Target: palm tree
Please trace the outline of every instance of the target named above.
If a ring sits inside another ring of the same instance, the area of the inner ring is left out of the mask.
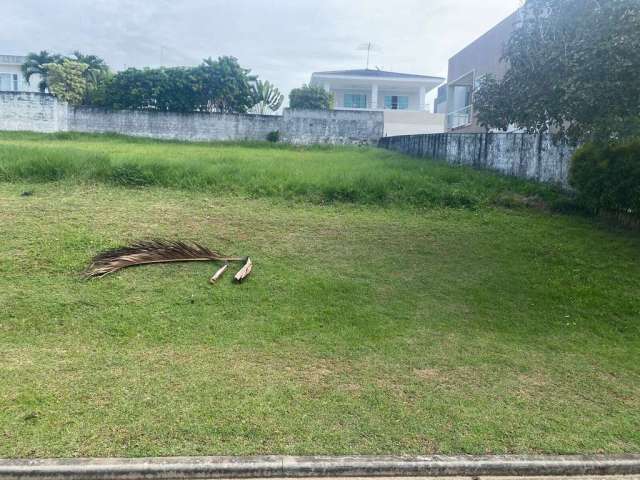
[[[265,114],[268,109],[275,112],[281,107],[284,100],[284,95],[281,94],[277,88],[268,81],[257,80],[252,85],[252,98],[255,103],[252,111],[259,114]]]
[[[60,63],[62,60],[62,56],[58,54],[51,54],[45,50],[44,50],[39,53],[30,52],[27,56],[21,68],[24,77],[28,84],[30,79],[34,75],[39,75],[41,79],[38,86],[41,93],[45,93],[48,89],[48,78],[47,69],[43,66],[49,63]]]
[[[73,57],[72,59],[80,63],[86,64],[88,68],[85,70],[84,74],[85,78],[90,85],[96,86],[102,78],[103,79],[109,72],[109,67],[103,59],[95,55],[85,55],[77,50],[73,52]]]

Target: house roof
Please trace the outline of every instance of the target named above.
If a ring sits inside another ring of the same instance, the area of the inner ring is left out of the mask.
[[[315,72],[314,75],[331,75],[353,77],[387,78],[390,79],[398,78],[418,80],[445,80],[439,77],[411,74],[369,69],[357,69],[355,70],[327,71],[319,72]]]

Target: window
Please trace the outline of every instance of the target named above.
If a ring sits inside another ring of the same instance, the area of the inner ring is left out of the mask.
[[[360,94],[345,94],[344,99],[344,108],[367,108],[367,99],[366,95]]]
[[[385,109],[398,110],[407,110],[409,106],[409,96],[385,96]]]
[[[4,73],[0,73],[0,91],[18,91],[18,75],[16,74]]]
[[[0,91],[18,91],[18,78],[17,74],[4,73],[0,73]]]

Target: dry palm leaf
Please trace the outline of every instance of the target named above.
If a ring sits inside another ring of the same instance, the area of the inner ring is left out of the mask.
[[[159,240],[140,241],[128,246],[107,251],[99,254],[92,259],[92,263],[84,273],[86,277],[102,277],[127,267],[146,264],[199,261],[221,261],[226,262],[237,261],[248,262],[248,257],[227,257],[218,252],[209,249],[197,243],[188,243],[180,241]],[[215,273],[219,278],[225,271]]]

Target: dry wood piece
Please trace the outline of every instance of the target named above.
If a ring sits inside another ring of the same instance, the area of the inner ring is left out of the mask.
[[[246,262],[242,268],[238,271],[234,277],[234,280],[239,283],[243,282],[249,275],[251,273],[252,269],[252,263],[251,259],[247,257]]]
[[[219,270],[216,271],[209,281],[212,284],[216,283],[222,276],[225,272],[228,269],[229,265],[227,262],[226,264],[222,266]]]

